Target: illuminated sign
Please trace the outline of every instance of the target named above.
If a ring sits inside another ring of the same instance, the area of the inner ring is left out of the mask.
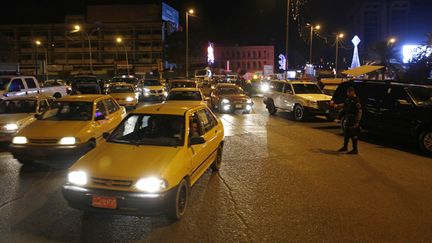
[[[286,70],[286,59],[285,55],[281,54],[277,57],[279,58],[278,64],[279,62],[279,69],[282,70]]]
[[[165,21],[172,23],[175,27],[177,30],[179,26],[179,12],[175,9],[165,3],[162,3],[162,20]]]
[[[215,60],[214,51],[213,43],[209,43],[209,45],[207,49],[207,60],[208,64],[214,64]]]
[[[432,53],[432,49],[427,49],[427,47],[426,46],[418,45],[404,45],[402,48],[403,63],[408,63],[412,61],[414,58],[419,57],[422,55],[430,56]]]

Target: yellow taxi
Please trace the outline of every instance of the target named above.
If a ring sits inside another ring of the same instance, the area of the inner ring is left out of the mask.
[[[133,84],[125,83],[113,83],[110,87],[108,93],[117,101],[119,105],[124,106],[127,108],[131,108],[135,109],[138,104],[139,94],[135,91],[135,87]]]
[[[76,162],[69,170],[66,183],[62,189],[64,197],[70,206],[77,209],[106,213],[133,215],[150,215],[164,213],[170,218],[176,220],[182,217],[188,204],[189,193],[190,189],[209,167],[216,171],[220,170],[224,138],[224,129],[222,123],[207,106],[202,104],[192,105],[187,105],[167,103],[148,106],[137,109],[127,116],[111,134],[105,134],[106,141]]]
[[[168,93],[165,103],[169,102],[169,103],[190,104],[207,104],[210,99],[205,97],[202,92],[199,88],[172,88]]]
[[[45,161],[50,160],[50,164],[61,160],[77,159],[90,150],[96,147],[97,143],[101,141],[103,133],[112,131],[122,120],[126,115],[125,109],[119,106],[113,98],[107,95],[78,95],[64,97],[52,103],[47,111],[37,116],[37,120],[20,130],[12,140],[10,147],[10,151],[18,161],[25,164],[40,160]]]

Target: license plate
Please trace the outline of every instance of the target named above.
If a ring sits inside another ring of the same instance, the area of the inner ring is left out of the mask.
[[[242,105],[238,104],[234,106],[236,107],[234,108],[242,108]]]
[[[113,197],[97,196],[93,196],[92,199],[92,206],[95,207],[99,208],[116,209],[117,207],[117,198]]]

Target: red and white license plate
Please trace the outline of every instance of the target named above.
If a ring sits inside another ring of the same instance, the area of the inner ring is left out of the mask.
[[[237,104],[236,106],[235,104],[235,108],[242,108],[242,105],[241,104]]]
[[[117,207],[117,198],[115,197],[96,196],[93,196],[92,199],[92,206],[95,207],[99,208],[116,209]]]

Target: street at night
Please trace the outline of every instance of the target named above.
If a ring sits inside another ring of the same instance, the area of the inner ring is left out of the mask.
[[[248,115],[234,114],[219,115],[225,127],[225,144],[222,167],[219,173],[207,171],[192,189],[188,210],[180,221],[172,223],[161,216],[143,217],[91,214],[69,208],[62,196],[61,189],[66,177],[66,170],[50,168],[42,165],[22,166],[3,148],[0,159],[0,242],[174,242],[374,242],[378,241],[397,242],[429,242],[432,238],[432,195],[429,188],[432,183],[432,168],[431,159],[420,154],[415,145],[403,144],[365,134],[359,145],[360,155],[356,156],[336,153],[342,141],[338,124],[318,118],[300,123],[292,121],[290,113],[280,112],[275,116],[269,116],[260,98],[254,98],[255,106],[253,113]]]

